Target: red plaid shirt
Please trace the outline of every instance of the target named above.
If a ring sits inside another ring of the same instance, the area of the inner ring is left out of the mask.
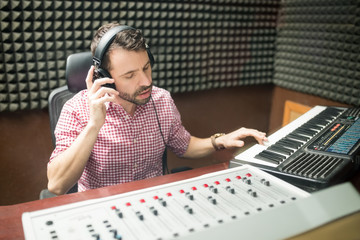
[[[78,187],[79,191],[107,186],[162,175],[162,155],[165,149],[152,101],[150,100],[147,104],[138,106],[133,117],[128,114],[121,106],[113,103],[109,103],[107,111],[106,120],[98,135],[97,140],[81,177],[78,182]],[[181,117],[170,95],[166,90],[155,87],[153,87],[152,96],[158,115],[161,128],[167,147],[177,155],[180,156],[184,154],[187,149],[190,139],[190,135],[181,123]],[[55,130],[56,142],[56,146],[50,158],[49,165],[53,158],[68,148],[74,141],[89,121],[89,112],[87,90],[80,92],[65,104]]]

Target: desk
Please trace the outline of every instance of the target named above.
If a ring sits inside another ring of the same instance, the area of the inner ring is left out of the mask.
[[[228,163],[222,163],[220,164],[212,165],[187,171],[153,178],[149,179],[132,182],[96,189],[85,191],[85,192],[69,194],[47,199],[6,206],[0,206],[0,239],[24,239],[24,236],[21,218],[23,212],[29,212],[76,202],[109,196],[159,185],[182,180],[202,175],[208,173],[222,170],[228,168]]]

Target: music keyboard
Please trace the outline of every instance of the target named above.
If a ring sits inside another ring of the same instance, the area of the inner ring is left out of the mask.
[[[311,191],[325,187],[332,184],[342,178],[350,171],[354,169],[355,156],[360,148],[360,133],[358,125],[360,125],[360,110],[335,107],[316,106],[295,120],[268,137],[270,143],[266,146],[257,144],[235,157],[235,160],[230,162],[230,167],[238,166],[244,163],[256,166],[294,184]],[[345,154],[334,153],[336,151],[341,151],[346,148],[349,152]],[[342,133],[344,135],[343,139],[337,144],[333,141],[341,137]],[[325,148],[325,142],[327,151],[320,150]],[[349,129],[350,134],[344,134]],[[321,143],[316,139],[323,139]],[[353,147],[351,154],[349,151]],[[344,137],[348,135],[351,137]]]

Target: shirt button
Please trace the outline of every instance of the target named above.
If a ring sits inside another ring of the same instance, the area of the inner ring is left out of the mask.
[[[134,168],[137,168],[137,163],[135,163],[134,166]]]
[[[135,138],[133,141],[135,144],[137,142]]]

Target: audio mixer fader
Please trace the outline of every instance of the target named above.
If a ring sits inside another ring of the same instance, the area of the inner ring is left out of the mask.
[[[229,169],[181,181],[99,199],[85,201],[23,214],[23,225],[26,239],[121,239],[125,240],[132,239],[175,239],[243,218],[267,211],[309,196],[308,193],[256,168],[246,165],[245,166]]]

